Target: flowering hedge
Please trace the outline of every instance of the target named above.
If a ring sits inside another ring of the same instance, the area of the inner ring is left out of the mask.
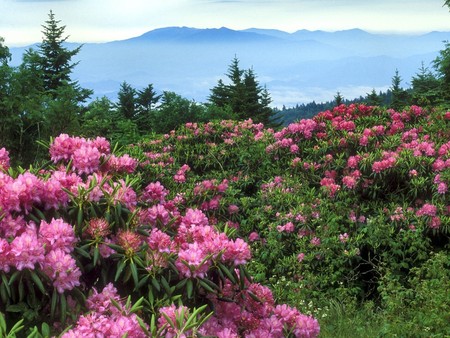
[[[112,150],[104,138],[91,139],[59,135],[49,146],[51,163],[39,168],[9,168],[8,151],[0,148],[0,241],[1,307],[9,328],[22,318],[28,334],[73,336],[102,334],[108,336],[158,336],[171,337],[211,335],[221,337],[316,337],[319,332],[318,322],[302,304],[312,301],[316,307],[326,305],[330,298],[374,299],[381,307],[388,307],[393,285],[410,290],[423,281],[418,273],[428,266],[440,267],[443,278],[450,278],[450,268],[443,257],[448,257],[450,210],[448,195],[450,172],[449,114],[438,110],[427,110],[414,106],[400,112],[361,105],[342,105],[308,120],[298,121],[278,131],[247,121],[225,121],[202,124],[190,123],[166,135],[152,137],[123,149]],[[432,311],[447,313],[449,302],[444,301]]]

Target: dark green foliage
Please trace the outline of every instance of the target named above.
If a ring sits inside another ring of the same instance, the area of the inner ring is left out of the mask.
[[[399,73],[397,69],[392,79],[391,91],[392,93],[392,100],[389,106],[395,110],[400,110],[405,106],[408,104],[408,95],[407,91],[402,88],[401,85],[402,79]]]
[[[380,106],[382,101],[381,102],[381,98],[374,89],[370,92],[372,93],[367,94],[367,95],[365,99],[366,104],[373,106]]]
[[[215,87],[211,89],[211,94],[207,100],[213,104],[221,108],[229,106],[238,119],[243,120],[250,118],[257,123],[262,123],[266,126],[279,126],[278,118],[275,118],[276,112],[269,106],[271,102],[270,96],[266,88],[261,87],[257,80],[253,69],[243,70],[239,68],[239,61],[236,56],[230,65],[226,74],[231,83],[227,85],[220,79]]]
[[[443,96],[441,90],[441,82],[423,63],[417,74],[412,79],[412,95],[411,99],[413,104],[424,106],[434,106],[441,101]]]

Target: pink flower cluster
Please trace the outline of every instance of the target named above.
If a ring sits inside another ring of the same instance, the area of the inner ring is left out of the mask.
[[[374,161],[373,165],[372,163],[372,168],[373,172],[378,173],[379,173],[390,168],[394,167],[397,161],[398,154],[395,152],[384,151],[386,152],[383,152],[382,160],[378,161]]]
[[[10,241],[0,236],[0,270],[7,272],[14,268],[20,271],[26,269],[34,270],[39,268],[48,276],[59,293],[72,289],[76,286],[80,285],[79,280],[81,272],[77,266],[75,261],[71,255],[73,251],[76,240],[72,227],[60,219],[54,219],[49,223],[42,220],[38,228],[33,222],[27,223],[21,218],[15,219],[10,216],[8,216],[0,222],[0,227],[2,234],[9,234],[14,236]]]
[[[105,161],[103,170],[107,171],[133,173],[138,162],[127,154],[121,157],[117,157],[114,155],[110,155],[110,144],[104,137],[98,137],[92,140],[78,137],[71,137],[66,134],[62,134],[55,138],[50,146],[50,150],[51,159],[56,163],[63,160],[67,162],[72,161],[73,169],[80,174],[90,174],[99,170],[101,163]]]
[[[63,334],[61,338],[96,337],[101,337],[122,338],[125,333],[127,337],[134,338],[145,338],[146,336],[139,323],[135,314],[129,312],[118,295],[117,291],[112,284],[107,284],[100,294],[93,288],[93,293],[86,301],[89,313],[80,316],[75,326],[71,329]],[[119,305],[119,308],[114,305],[112,300]]]
[[[6,171],[8,170],[10,166],[10,162],[9,153],[5,148],[1,148],[0,151],[0,171]]]
[[[214,296],[210,298],[216,310],[213,316],[200,328],[199,332],[203,335],[221,337],[250,337],[254,338],[265,337],[281,338],[286,336],[291,331],[295,337],[303,338],[312,337],[317,337],[320,331],[318,321],[312,317],[301,314],[297,309],[284,305],[275,305],[273,296],[270,290],[266,287],[256,283],[247,284],[246,290],[236,291],[231,284],[227,283],[223,288],[224,297],[233,300],[232,302],[226,302]],[[255,301],[255,297],[261,301]]]
[[[174,180],[178,183],[184,183],[186,180],[186,172],[190,171],[190,167],[186,164],[184,164],[177,172],[174,176]]]

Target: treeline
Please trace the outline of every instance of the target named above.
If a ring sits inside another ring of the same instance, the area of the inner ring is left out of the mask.
[[[69,38],[64,33],[65,29],[50,10],[48,19],[43,26],[43,40],[36,50],[30,49],[25,52],[22,62],[18,67],[10,67],[11,53],[0,36],[0,148],[5,147],[9,150],[15,165],[27,165],[40,159],[46,153],[46,149],[38,144],[62,133],[86,137],[104,136],[114,144],[124,145],[138,141],[142,136],[154,133],[160,134],[169,132],[185,122],[204,122],[220,119],[246,119],[250,117],[257,123],[276,126],[275,113],[270,107],[271,99],[267,90],[260,85],[252,69],[244,70],[239,67],[239,61],[236,57],[230,65],[227,74],[228,80],[226,85],[221,79],[213,89],[207,103],[200,103],[184,98],[173,92],[168,91],[158,94],[154,89],[152,83],[138,90],[126,82],[122,83],[115,103],[105,97],[89,100],[94,92],[81,86],[70,77],[77,64],[71,60],[80,51],[82,45],[70,51],[63,43]]]
[[[284,106],[280,109],[275,109],[277,116],[280,116],[285,125],[297,120],[310,118],[323,111],[328,110],[339,104],[363,103],[368,105],[384,107],[399,110],[406,106],[415,105],[426,107],[437,107],[450,108],[450,43],[445,43],[445,49],[441,50],[439,55],[433,62],[430,69],[422,63],[421,67],[411,80],[411,86],[408,88],[402,88],[402,79],[397,69],[392,79],[392,83],[390,88],[385,92],[373,90],[365,96],[361,96],[353,99],[345,99],[339,91],[332,100],[320,103],[313,102],[288,108]]]

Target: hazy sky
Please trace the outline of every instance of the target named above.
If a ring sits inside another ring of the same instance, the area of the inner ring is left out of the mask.
[[[291,32],[301,29],[333,31],[354,28],[359,28],[372,32],[394,32],[421,33],[435,30],[450,31],[450,13],[447,7],[443,7],[444,0],[0,0],[0,36],[4,37],[7,46],[25,45],[34,42],[40,42],[42,38],[41,25],[47,20],[49,11],[53,10],[57,19],[66,27],[65,32],[70,36],[69,41],[78,42],[97,42],[123,39],[140,35],[152,29],[170,26],[186,26],[200,28],[216,28],[224,26],[232,29],[259,28],[273,28]]]

